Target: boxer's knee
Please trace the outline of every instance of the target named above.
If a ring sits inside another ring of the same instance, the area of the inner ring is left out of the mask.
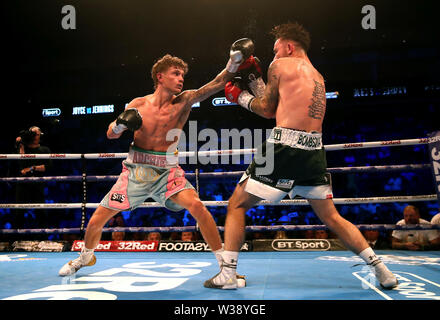
[[[316,200],[308,199],[308,200],[319,219],[330,228],[339,224],[342,218],[335,207],[332,201],[328,199],[322,200]]]
[[[320,219],[324,221],[321,221],[329,228],[332,230],[334,230],[340,223],[340,218],[334,215],[330,215],[328,216],[324,216],[324,217]]]
[[[234,190],[233,194],[229,200],[227,210],[228,208],[228,213],[231,211],[243,211],[245,212],[251,208],[257,203],[261,200],[261,199],[245,191],[245,189],[246,181],[243,183],[238,185],[236,189]]]
[[[190,213],[194,218],[198,219],[202,218],[207,214],[209,214],[208,210],[206,208],[200,200],[201,199],[197,199],[197,200],[192,201],[188,208],[187,208]]]
[[[87,226],[87,230],[91,232],[96,231],[100,231],[109,220],[120,211],[113,210],[103,207],[99,206],[94,213],[90,219]]]
[[[228,213],[232,211],[236,210],[243,207],[244,205],[242,201],[238,195],[234,192],[234,193],[228,201],[227,210]]]
[[[92,217],[89,221],[87,225],[87,231],[90,232],[96,232],[97,230],[101,230],[103,228],[103,224],[97,219],[92,216]],[[105,223],[104,224],[105,226]]]

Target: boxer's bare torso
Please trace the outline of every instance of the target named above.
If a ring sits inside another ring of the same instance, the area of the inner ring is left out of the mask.
[[[134,133],[134,145],[143,149],[152,151],[167,152],[171,145],[176,144],[177,140],[176,135],[170,135],[167,142],[167,135],[173,129],[182,129],[188,119],[191,107],[187,105],[185,101],[174,96],[171,101],[161,105],[156,96],[153,94],[134,99],[132,107],[136,107],[142,117],[143,121],[142,127]]]
[[[275,72],[279,78],[278,89],[279,94],[278,105],[276,111],[276,125],[280,127],[302,130],[309,132],[315,131],[322,132],[322,124],[324,117],[326,108],[325,87],[323,78],[317,70],[306,60],[299,58],[282,58],[275,61],[276,67]]]
[[[268,69],[267,84],[263,97],[253,100],[251,106],[252,111],[266,118],[275,118],[277,126],[309,132],[322,132],[322,125],[326,109],[325,87],[323,77],[313,66],[305,53],[300,52],[293,56],[286,54],[286,46],[283,46],[284,40],[276,40],[274,47],[274,51],[275,57]]]
[[[225,83],[231,79],[233,75],[225,70],[218,74],[215,79],[196,90],[188,90],[181,92],[184,80],[184,71],[173,66],[163,73],[163,80],[158,86],[154,93],[146,96],[133,99],[128,105],[126,109],[136,108],[142,117],[142,127],[134,132],[134,145],[145,150],[161,152],[175,152],[178,142],[179,132],[183,127],[188,119],[191,110],[191,106],[196,102],[202,101],[208,97],[224,88]],[[112,131],[115,121],[109,125],[106,136],[110,139],[118,139],[123,133],[116,134]]]

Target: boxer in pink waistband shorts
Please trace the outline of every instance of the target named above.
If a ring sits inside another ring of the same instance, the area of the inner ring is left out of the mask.
[[[187,64],[181,59],[168,54],[157,60],[152,68],[151,73],[155,89],[154,93],[132,100],[121,115],[109,125],[106,136],[110,139],[117,139],[127,130],[134,131],[134,139],[127,159],[123,161],[123,168],[118,180],[96,210],[87,225],[84,240],[85,244],[79,258],[69,261],[59,271],[60,277],[75,274],[81,267],[94,265],[96,261],[94,251],[100,240],[103,228],[108,221],[120,211],[133,209],[138,206],[147,198],[152,198],[166,207],[175,211],[186,209],[196,219],[203,237],[215,254],[217,261],[221,265],[222,242],[214,219],[199,198],[197,193],[184,176],[184,171],[178,166],[177,155],[169,154],[176,150],[178,138],[173,141],[167,141],[167,133],[174,129],[182,129],[188,119],[192,104],[199,102],[224,89],[225,84],[232,79],[241,66],[251,57],[254,47],[251,39],[239,39],[230,48],[230,57],[225,69],[216,76],[213,80],[196,90],[183,91],[184,77],[188,70]]]

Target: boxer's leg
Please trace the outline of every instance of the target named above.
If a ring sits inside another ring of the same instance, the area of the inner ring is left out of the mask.
[[[342,217],[338,212],[331,199],[317,200],[313,200],[309,199],[308,201],[316,214],[319,218],[329,229],[335,233],[348,249],[357,254],[369,247],[369,246],[359,230],[351,223]]]
[[[241,282],[240,276],[237,277],[236,273],[239,251],[244,240],[245,230],[245,213],[262,199],[251,194],[245,191],[247,180],[239,184],[238,184],[233,194],[229,200],[227,210],[227,215],[225,225],[225,249],[222,254],[223,264],[219,273],[209,280],[205,281],[204,286],[208,288],[225,289],[235,289],[244,285],[236,282]]]
[[[102,234],[102,230],[106,223],[115,215],[120,211],[118,210],[113,210],[102,206],[98,206],[91,218],[87,226],[85,236],[84,246],[81,251],[80,256],[76,259],[72,260],[67,263],[60,269],[59,274],[61,276],[66,276],[75,274],[80,268],[87,266],[93,266],[96,262],[96,258],[94,254],[94,250],[99,243]]]
[[[394,288],[398,283],[397,279],[388,269],[385,265],[375,254],[357,227],[342,217],[338,212],[332,200],[328,199],[318,200],[307,199],[319,218],[329,229],[335,233],[348,249],[358,255],[369,265],[374,268],[375,274],[383,288],[390,289]]]
[[[173,195],[169,199],[175,203],[188,210],[197,222],[200,228],[201,233],[204,239],[208,244],[213,252],[214,252],[222,248],[221,239],[215,222],[211,214],[203,204],[194,189],[185,189]]]
[[[231,197],[228,202],[227,213],[225,224],[225,250],[229,251],[233,251],[238,253],[245,238],[245,216],[246,212],[263,199],[244,191],[248,180],[245,181],[237,185]]]
[[[99,243],[102,234],[102,230],[106,223],[114,216],[121,211],[107,208],[102,206],[98,206],[88,223],[86,230],[84,241],[84,245],[86,249],[95,249]]]
[[[67,263],[60,269],[59,274],[61,276],[65,276],[74,274],[81,268],[85,266],[90,266],[96,264],[96,258],[94,254],[94,249],[99,243],[104,225],[115,215],[120,211],[129,209],[130,205],[134,205],[143,199],[139,196],[135,198],[136,202],[129,198],[129,175],[131,166],[127,167],[123,161],[123,169],[118,179],[112,188],[102,200],[89,222],[86,230],[84,247],[82,249],[79,257]]]

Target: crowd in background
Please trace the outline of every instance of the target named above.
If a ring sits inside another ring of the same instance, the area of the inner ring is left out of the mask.
[[[325,145],[343,143],[400,139],[423,138],[435,128],[434,120],[426,122],[426,113],[435,112],[429,103],[423,106],[424,115],[419,117],[403,113],[386,119],[374,120],[380,114],[368,114],[364,117],[346,118],[342,121],[331,120],[324,123],[323,134]],[[397,171],[370,173],[332,173],[333,192],[335,198],[418,195],[435,193],[431,170],[405,170]],[[429,163],[428,146],[423,144],[412,146],[386,147],[335,151],[327,152],[328,167],[342,167]],[[118,140],[108,141],[105,136],[106,123],[85,134],[74,135],[73,131],[77,132],[75,125],[65,125],[63,139],[59,139],[57,132],[61,128],[51,127],[47,128],[42,144],[48,145],[53,152],[77,153],[100,152],[127,152],[131,137],[128,133]],[[81,224],[81,209],[57,209],[43,210],[7,209],[0,209],[0,229],[62,228],[78,228]],[[309,206],[257,206],[246,213],[247,225],[317,225],[321,223]],[[342,216],[355,224],[395,224],[402,219],[403,210],[409,203],[396,202],[381,204],[374,203],[362,204],[336,205]],[[178,226],[193,226],[196,222],[187,211],[173,212],[163,208],[139,208],[129,212],[122,212],[119,216],[125,226],[139,227]],[[45,174],[49,176],[70,175],[81,176],[84,171],[89,175],[120,175],[122,159],[98,159],[94,160],[53,160],[49,169]],[[44,182],[44,197],[46,203],[81,203],[83,199],[83,188],[81,181],[73,182]],[[232,193],[240,176],[232,178],[199,179],[199,192],[201,200],[228,200]],[[212,127],[218,130],[222,128],[243,128],[243,112],[234,110],[240,117],[220,117],[214,120],[195,113],[193,114],[199,130]],[[205,165],[181,164],[182,168],[188,173],[194,173],[196,168],[201,172],[216,172],[245,171],[249,160],[243,157],[239,164],[220,165],[212,164]],[[87,182],[87,203],[98,203],[113,185],[114,181]],[[439,210],[437,201],[417,202],[421,218],[429,222]],[[15,203],[17,183],[0,183],[0,190],[2,203]],[[19,176],[17,161],[1,161],[0,170],[2,176]],[[225,225],[226,207],[217,206],[208,208],[219,226]],[[64,234],[38,235],[10,235],[0,234],[1,238],[45,237],[55,239],[69,238]],[[256,122],[252,128],[271,128],[274,123],[264,122]],[[288,237],[307,237],[297,232],[287,232]],[[381,230],[380,237],[390,239],[390,234]],[[249,239],[261,237],[257,232],[248,235]],[[273,231],[263,236],[270,238],[277,237]],[[132,238],[137,236],[126,232],[124,238]],[[86,221],[94,211],[88,208]],[[103,238],[111,238],[111,233],[106,233]],[[165,238],[177,238],[170,235],[164,235]],[[195,179],[188,180],[195,186]],[[335,113],[340,113],[342,109],[335,109]],[[11,150],[7,153],[15,153]]]

